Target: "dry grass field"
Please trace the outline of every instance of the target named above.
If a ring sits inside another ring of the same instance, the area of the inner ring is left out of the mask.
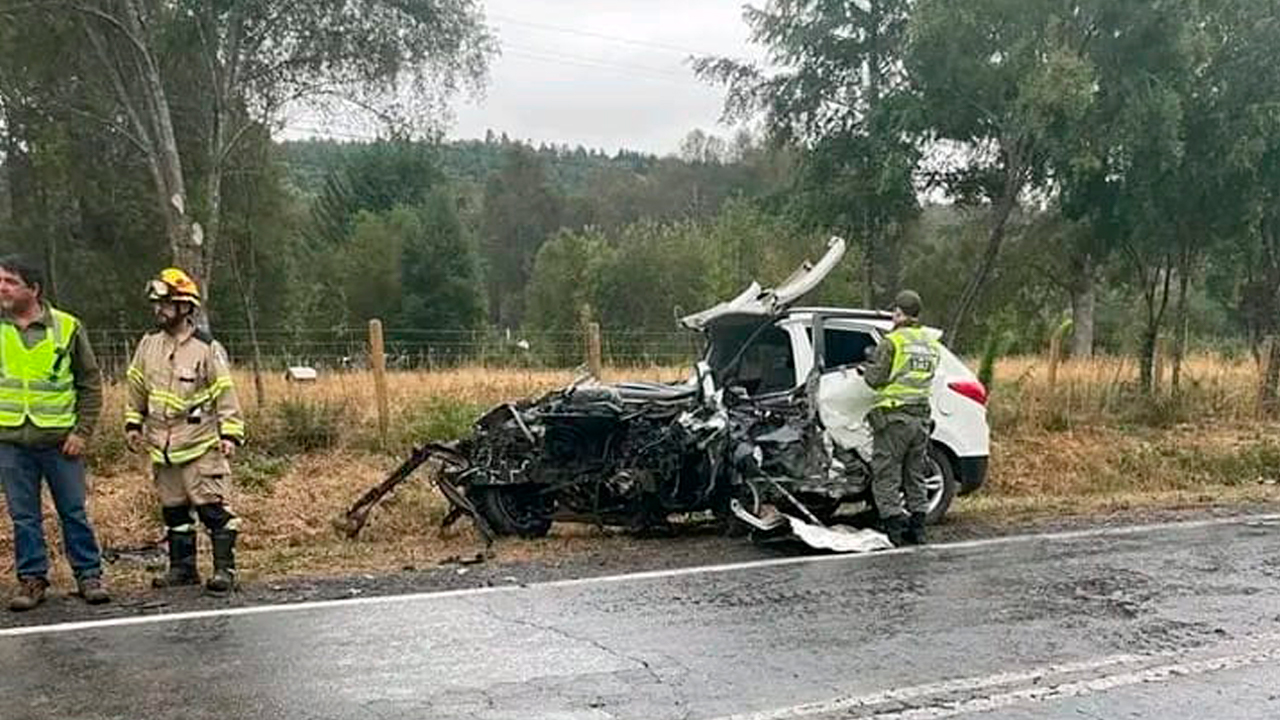
[[[1254,398],[1258,374],[1252,364],[1201,357],[1187,363],[1181,393],[1144,398],[1134,392],[1134,362],[1116,358],[1061,366],[1055,387],[1049,387],[1046,362],[1038,358],[1012,358],[997,364],[990,411],[995,445],[989,486],[952,506],[955,521],[1004,522],[1047,515],[1146,508],[1191,507],[1280,498],[1280,424],[1258,419]],[[244,518],[242,574],[249,581],[292,575],[373,572],[430,566],[448,557],[475,553],[478,543],[464,522],[447,533],[438,528],[446,506],[424,478],[407,484],[375,512],[360,539],[351,542],[338,536],[331,522],[365,489],[395,466],[413,441],[456,438],[486,408],[498,402],[539,394],[572,381],[573,372],[474,369],[390,374],[391,430],[385,446],[378,434],[372,375],[365,373],[333,374],[312,385],[292,385],[277,377],[265,378],[266,406],[256,405],[251,377],[241,374],[237,381],[250,425],[251,443],[236,460],[237,486],[233,506]],[[91,513],[105,547],[123,549],[145,546],[161,538],[163,531],[145,459],[125,453],[119,427],[121,387],[110,387],[106,417],[90,457],[92,480]],[[589,545],[627,542],[587,527],[558,527],[551,538],[540,542],[507,541],[497,548],[503,559],[574,552]],[[12,583],[11,529],[7,517],[0,518],[0,586]],[[109,570],[117,587],[138,589],[146,580],[142,566],[123,563]],[[683,368],[608,370],[608,378],[677,379]],[[55,517],[50,509],[46,519],[52,550],[59,553]],[[59,557],[56,574],[64,582],[69,573]]]

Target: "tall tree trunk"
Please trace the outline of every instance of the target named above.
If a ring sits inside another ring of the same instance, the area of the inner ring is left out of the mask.
[[[881,228],[882,248],[880,267],[879,273],[882,285],[885,290],[880,299],[882,307],[891,302],[896,291],[902,289],[903,276],[902,267],[903,235],[902,226],[894,221]]]
[[[865,308],[873,310],[876,306],[875,281],[874,240],[869,229],[864,225],[864,250],[862,260],[862,302]]]
[[[208,210],[205,226],[203,276],[207,287],[211,285],[221,231],[222,188],[224,172],[235,148],[244,134],[252,124],[248,117],[240,117],[234,97],[239,85],[240,77],[242,41],[245,22],[243,4],[233,4],[227,23],[225,52],[221,51],[217,39],[219,34],[217,16],[211,3],[207,9],[206,24],[203,31],[204,53],[214,91],[214,106],[211,114],[209,135],[211,143],[208,149],[208,176],[206,180],[206,195]],[[232,132],[232,118],[240,119],[239,126]]]
[[[1269,345],[1269,350],[1260,390],[1260,407],[1265,415],[1274,416],[1280,412],[1280,333],[1271,334]]]
[[[65,226],[65,218],[58,218],[53,220],[50,232],[45,233],[44,256],[45,278],[46,282],[45,293],[56,306],[60,301],[58,290],[58,250],[57,245],[61,231]]]
[[[256,296],[256,282],[257,278],[256,257],[251,236],[248,240],[247,256],[248,268],[242,268],[238,256],[237,249],[233,246],[229,247],[227,257],[230,264],[232,276],[239,293],[244,311],[252,349],[252,358],[251,363],[254,382],[256,403],[259,409],[264,408],[267,400],[262,373],[262,357],[257,325],[258,311]]]
[[[1140,385],[1144,393],[1150,394],[1154,393],[1155,383],[1154,371],[1156,348],[1159,328],[1149,323],[1143,330],[1139,351],[1139,375]]]
[[[1147,311],[1147,321],[1143,332],[1139,350],[1140,386],[1144,393],[1153,395],[1156,389],[1155,359],[1160,331],[1167,308],[1171,286],[1171,263],[1166,259],[1146,281],[1144,291],[1144,299]]]
[[[262,360],[261,345],[257,330],[257,311],[256,300],[251,300],[246,306],[246,317],[253,354],[252,359],[252,369],[255,391],[255,397],[257,406],[260,410],[265,408],[267,399],[262,369]]]
[[[215,160],[215,164],[209,169],[206,181],[206,194],[208,206],[208,215],[206,220],[201,264],[197,271],[203,280],[202,289],[206,306],[208,305],[216,256],[215,251],[221,227],[222,191],[223,170],[222,163]]]
[[[1071,288],[1072,321],[1073,331],[1070,350],[1071,358],[1079,360],[1087,360],[1093,356],[1095,335],[1096,287],[1094,272],[1094,264],[1092,256],[1086,253],[1080,256],[1074,264],[1073,270],[1076,276],[1073,280]]]
[[[13,226],[12,196],[9,163],[0,163],[0,228],[8,228]]]
[[[38,187],[30,156],[22,141],[17,108],[11,106],[6,108],[6,123],[8,134],[5,150],[5,160],[3,169],[6,174],[8,193],[8,209],[11,214],[11,224],[6,224],[5,230],[13,232],[14,239],[20,239],[30,234],[33,223],[39,216],[39,212],[35,208],[35,197]]]
[[[1175,336],[1174,340],[1171,387],[1176,395],[1181,389],[1182,367],[1186,352],[1188,335],[1189,315],[1188,300],[1191,270],[1193,263],[1192,251],[1188,248],[1184,247],[1179,259],[1178,275],[1179,279],[1177,304],[1175,314]]]
[[[116,91],[120,101],[128,108],[141,138],[148,144],[146,148],[173,263],[198,277],[203,269],[202,230],[190,217],[183,169],[163,79],[142,20],[144,14],[138,0],[124,0],[120,23],[127,31],[132,48],[131,54],[140,86],[140,106],[130,97],[127,85],[118,81]]]
[[[986,247],[978,265],[965,288],[953,314],[947,336],[952,347],[958,346],[964,325],[996,263],[1002,243],[1006,235],[1007,225],[1016,203],[1017,196],[1020,191],[1020,183],[1014,180],[1010,171],[1011,178],[1006,181],[1012,186],[1017,185],[1008,189],[993,208],[992,224],[987,240]]]
[[[881,9],[879,0],[867,0],[867,10],[869,17],[866,40],[868,48],[865,74],[866,80],[867,114],[875,112],[879,106],[882,82],[882,72],[879,46]],[[869,309],[877,308],[876,275],[876,257],[882,238],[878,236],[880,229],[872,217],[873,202],[868,201],[863,209],[863,229],[865,240],[865,254],[863,259],[865,288],[863,294],[864,306]]]
[[[1268,278],[1271,291],[1267,298],[1267,306],[1263,313],[1265,320],[1261,330],[1269,334],[1269,346],[1260,386],[1260,409],[1265,413],[1273,416],[1280,413],[1280,236],[1273,218],[1264,218],[1259,228],[1262,251],[1263,278]]]

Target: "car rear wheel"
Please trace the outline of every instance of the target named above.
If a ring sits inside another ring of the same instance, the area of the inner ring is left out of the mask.
[[[948,510],[959,488],[954,469],[949,457],[938,445],[931,443],[926,458],[926,489],[928,500],[927,523],[934,524],[941,522]]]

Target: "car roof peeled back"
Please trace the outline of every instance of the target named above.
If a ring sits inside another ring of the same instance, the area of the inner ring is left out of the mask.
[[[758,282],[753,282],[737,296],[700,312],[682,317],[679,322],[685,327],[696,330],[703,330],[713,323],[727,317],[741,315],[752,315],[763,318],[781,316],[797,301],[816,287],[838,265],[846,250],[846,242],[842,238],[832,237],[828,242],[825,254],[816,262],[805,262],[790,276],[775,288],[762,288]]]

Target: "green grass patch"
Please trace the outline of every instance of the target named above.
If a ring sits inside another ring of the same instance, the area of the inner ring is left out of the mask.
[[[339,446],[350,424],[348,403],[343,400],[315,399],[292,397],[277,401],[265,412],[249,420],[251,439],[255,447],[269,455],[290,455],[331,449]]]
[[[293,459],[287,456],[269,455],[254,451],[241,453],[234,462],[233,480],[239,488],[250,493],[268,495],[272,493],[275,482],[289,469]]]
[[[488,406],[447,398],[437,397],[405,409],[397,419],[397,426],[391,434],[393,445],[405,447],[426,442],[450,442],[469,434],[475,421],[488,410]]]

